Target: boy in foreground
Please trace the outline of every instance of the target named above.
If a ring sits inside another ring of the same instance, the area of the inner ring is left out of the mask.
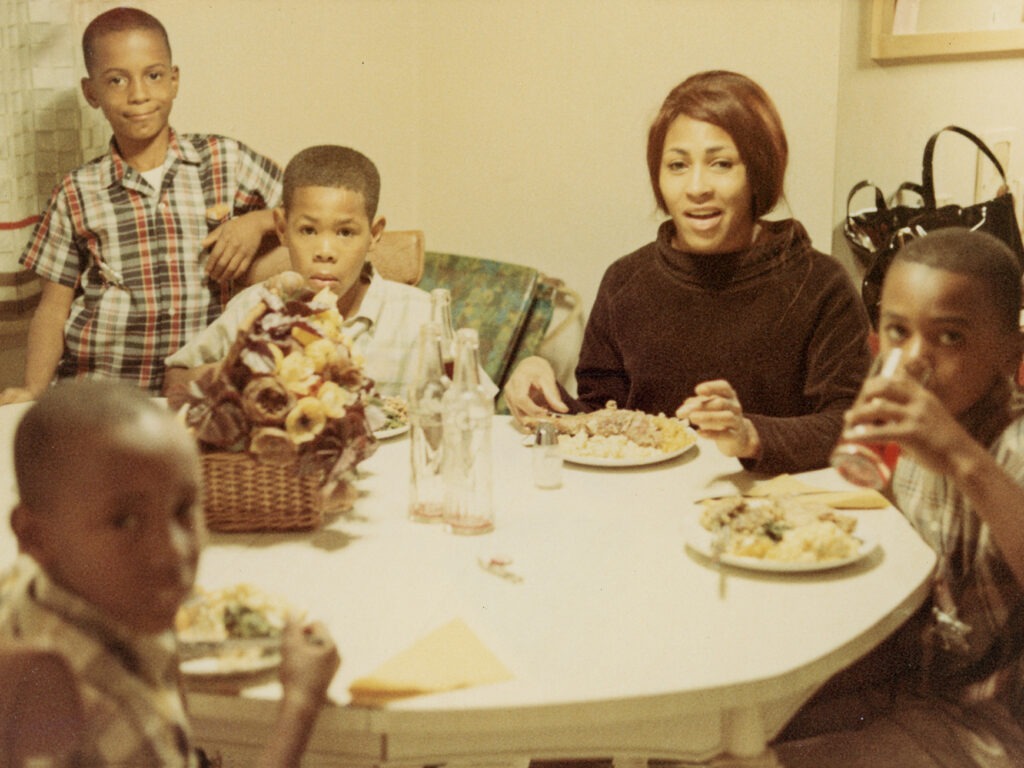
[[[101,110],[114,131],[109,152],[67,175],[57,187],[22,256],[21,264],[43,278],[41,297],[29,328],[24,386],[0,391],[0,404],[36,399],[54,378],[87,377],[123,379],[158,394],[163,380],[163,360],[219,315],[230,295],[230,280],[245,275],[265,236],[273,233],[272,208],[279,201],[281,172],[277,165],[237,141],[220,136],[176,133],[167,121],[179,86],[179,69],[173,64],[166,30],[156,18],[136,8],[115,8],[93,19],[83,34],[83,52],[88,75],[81,84],[88,105]]]
[[[304,149],[289,162],[284,175],[283,206],[273,210],[278,236],[288,251],[291,267],[315,293],[326,287],[337,296],[337,308],[345,320],[344,330],[353,343],[353,350],[365,360],[364,372],[375,381],[378,393],[384,397],[404,395],[413,376],[413,352],[421,324],[430,320],[430,297],[424,290],[380,277],[368,260],[368,255],[383,233],[387,222],[377,212],[381,178],[373,162],[354,149],[326,144]],[[264,285],[258,284],[244,290],[231,301],[220,318],[168,359],[165,393],[174,401],[176,390],[225,358],[246,316],[262,299]]]
[[[793,721],[774,750],[785,768],[876,766],[880,765],[1005,768],[1024,765],[1024,653],[1024,401],[1016,388],[1016,376],[1021,357],[1021,269],[1014,254],[995,237],[961,229],[942,229],[910,243],[898,253],[885,279],[880,308],[880,354],[901,347],[908,372],[914,365],[931,372],[923,385],[911,377],[871,378],[845,418],[844,438],[870,443],[896,442],[902,451],[891,486],[894,502],[939,557],[929,600],[890,640],[833,680]]]
[[[168,410],[154,403],[136,388],[109,382],[69,381],[49,389],[25,415],[15,434],[14,460],[20,500],[10,517],[21,550],[32,559],[0,598],[0,636],[61,653],[74,671],[85,710],[86,729],[74,764],[122,766],[202,766],[201,753],[192,747],[180,692],[173,630],[175,614],[193,587],[201,544],[200,464],[194,441]],[[280,675],[284,691],[278,716],[260,766],[297,766],[340,659],[322,624],[289,625],[283,639]]]

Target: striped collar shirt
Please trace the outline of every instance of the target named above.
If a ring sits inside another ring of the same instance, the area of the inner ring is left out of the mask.
[[[75,289],[76,293],[65,328],[65,349],[57,371],[59,377],[95,377],[125,379],[158,393],[163,381],[163,360],[218,316],[229,297],[229,287],[210,280],[205,272],[207,255],[201,241],[225,219],[279,204],[282,174],[277,165],[235,140],[213,135],[177,134],[172,130],[160,188],[156,189],[121,157],[113,140],[109,152],[67,175],[57,187],[21,258],[21,263],[47,280]]]

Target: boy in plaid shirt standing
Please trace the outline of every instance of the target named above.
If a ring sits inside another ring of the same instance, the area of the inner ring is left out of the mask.
[[[138,9],[116,8],[93,19],[82,37],[87,74],[81,83],[88,104],[102,110],[114,133],[109,152],[69,174],[59,183],[20,261],[44,279],[40,303],[30,325],[24,387],[0,391],[0,404],[36,399],[54,378],[83,377],[122,379],[158,394],[163,382],[163,360],[219,315],[229,296],[230,280],[245,275],[264,237],[274,231],[272,209],[280,200],[281,168],[239,142],[219,136],[176,133],[167,122],[178,88],[179,69],[173,65],[166,30],[156,18]]]

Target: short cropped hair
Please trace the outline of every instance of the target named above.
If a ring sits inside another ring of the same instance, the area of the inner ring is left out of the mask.
[[[921,264],[926,266],[972,277],[981,281],[986,287],[998,316],[1002,330],[1016,332],[1019,327],[1022,298],[1022,267],[1016,254],[1001,240],[989,234],[960,227],[948,227],[933,231],[922,237],[913,239],[899,250],[894,257],[892,265],[901,262]]]
[[[744,75],[729,71],[713,70],[692,75],[670,91],[649,129],[647,149],[647,159],[653,192],[659,209],[667,213],[666,203],[660,190],[659,178],[666,136],[673,121],[681,115],[719,127],[731,136],[747,171],[747,177],[752,195],[752,213],[755,220],[775,208],[783,192],[783,182],[788,160],[788,144],[779,114],[773,102],[760,85]]]
[[[134,423],[149,411],[163,411],[141,389],[120,382],[91,379],[71,379],[62,381],[47,389],[25,414],[17,427],[14,440],[14,467],[21,503],[30,508],[44,513],[50,498],[49,489],[63,482],[65,473],[82,439],[99,440],[124,425]]]
[[[132,30],[147,30],[157,33],[163,41],[167,49],[169,60],[171,56],[171,48],[168,35],[164,26],[157,18],[146,12],[136,8],[118,7],[103,13],[93,19],[85,29],[82,40],[84,62],[87,72],[91,75],[95,60],[95,51],[98,40],[107,34]]]
[[[375,164],[366,156],[354,149],[335,145],[320,145],[307,148],[296,154],[286,166],[283,182],[283,204],[286,214],[290,209],[296,188],[316,186],[347,189],[363,194],[368,219],[372,222],[377,212],[380,190],[380,176]]]

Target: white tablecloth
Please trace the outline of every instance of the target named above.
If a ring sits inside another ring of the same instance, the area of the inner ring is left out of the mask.
[[[698,513],[692,501],[713,492],[734,492],[755,479],[707,442],[669,463],[634,469],[594,469],[565,464],[561,489],[541,491],[532,484],[530,453],[505,417],[494,422],[496,532],[480,537],[454,537],[439,527],[406,521],[409,439],[386,440],[362,468],[361,497],[353,510],[312,533],[211,535],[200,566],[199,583],[212,588],[245,581],[281,595],[329,625],[344,658],[330,691],[333,702],[321,715],[305,764],[406,764],[581,757],[708,759],[720,754],[754,758],[823,681],[879,643],[922,602],[935,558],[894,508],[858,512],[861,528],[878,536],[880,548],[865,560],[831,572],[774,575],[729,568],[723,598],[715,569],[684,546],[685,519]],[[432,630],[459,617],[515,675],[512,681],[408,699],[377,709],[349,706],[348,685]],[[235,696],[202,692],[188,696],[198,741],[244,757],[264,738],[280,688],[272,681]],[[20,406],[0,407],[0,438],[7,464],[0,464],[0,499],[8,509],[15,498],[9,447]],[[483,571],[477,558],[511,557],[518,584]],[[802,477],[824,488],[847,488],[827,469]],[[13,559],[15,547],[6,525],[0,539],[0,565]]]

